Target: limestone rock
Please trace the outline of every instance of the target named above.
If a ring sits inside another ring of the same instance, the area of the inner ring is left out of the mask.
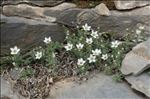
[[[84,10],[78,14],[77,19],[77,23],[80,23],[78,24],[83,23],[88,23],[89,24],[90,23],[95,19],[99,17],[99,13],[98,15],[95,11],[87,9],[88,10]]]
[[[144,29],[146,34],[150,35],[150,17],[149,17],[150,15],[149,10],[150,12],[150,7],[148,6],[141,8],[138,9],[125,12],[119,11],[110,11],[111,15],[107,17],[99,15],[100,14],[94,13],[96,12],[92,9],[81,9],[73,8],[65,11],[59,14],[61,15],[56,19],[58,19],[57,22],[62,24],[65,25],[72,27],[76,27],[76,24],[83,24],[87,23],[92,26],[93,29],[97,29],[99,27],[101,32],[110,32],[115,33],[117,37],[123,36],[123,35],[127,33],[127,27],[130,30],[134,31],[138,28],[137,25],[137,24],[141,24],[144,25],[145,28]],[[110,23],[111,21],[111,25]]]
[[[129,83],[130,83],[132,88],[137,89],[135,90],[139,91],[143,93],[150,98],[150,76],[148,74],[144,73],[145,74],[141,74],[141,75],[136,77],[134,76],[126,76],[125,78],[128,82]]]
[[[128,75],[134,73],[132,74],[137,75],[141,73],[145,70],[149,68],[150,68],[150,53],[149,55],[150,51],[150,37],[149,40],[146,41],[140,44],[133,48],[133,50],[127,54],[125,58],[122,63],[121,71],[124,75]]]
[[[3,0],[2,3],[2,5],[6,5],[11,4],[12,5],[16,4],[25,3],[38,6],[55,6],[65,1],[66,0]]]
[[[40,21],[28,19],[17,17],[11,17],[1,16],[1,50],[1,54],[4,55],[8,55],[10,51],[10,47],[12,47],[16,45],[20,48],[21,48],[21,51],[28,51],[30,48],[30,51],[33,47],[43,45],[43,39],[46,37],[51,36],[52,38],[52,40],[56,41],[63,42],[63,41],[65,37],[64,29],[59,25],[55,23],[51,23],[43,21]]]
[[[117,9],[120,10],[124,10],[131,9],[144,6],[149,5],[150,5],[150,1],[148,0],[131,0],[133,1],[128,0],[124,1],[126,0],[115,0],[114,2]]]
[[[133,92],[129,86],[124,83],[117,83],[114,81],[113,81],[111,76],[107,76],[101,73],[99,74],[95,74],[94,77],[93,77],[86,81],[80,84],[77,83],[71,80],[67,79],[57,83],[53,86],[51,92],[51,96],[46,99],[67,99],[65,98],[72,99],[144,99],[144,97],[138,95]],[[118,93],[120,94],[115,94]]]
[[[31,6],[27,4],[10,5],[5,5],[3,8],[3,14],[9,16],[17,16],[33,19],[37,19],[41,20],[39,19],[44,20],[50,22],[54,22],[56,21],[56,17],[57,17],[59,13],[70,8],[72,8],[76,7],[76,5],[71,3],[63,3],[59,5],[54,7],[39,7]]]
[[[0,97],[1,99],[28,99],[23,97],[23,96],[22,96],[16,92],[13,91],[13,89],[12,89],[11,84],[2,77],[0,77],[0,81],[1,81],[1,94]],[[6,97],[4,98],[4,97]],[[6,98],[7,97],[7,98]]]
[[[94,10],[100,15],[107,16],[111,15],[110,14],[110,12],[106,5],[104,3],[100,3],[102,4],[97,5]]]
[[[83,9],[75,8],[71,8],[73,9],[69,9],[65,11],[62,12],[62,14],[61,12],[57,18],[57,22],[65,25],[72,26],[76,26],[77,24],[77,17],[80,12],[84,10]]]

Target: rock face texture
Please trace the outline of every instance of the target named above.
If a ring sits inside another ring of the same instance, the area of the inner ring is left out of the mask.
[[[27,99],[23,97],[17,93],[13,92],[13,90],[11,86],[4,78],[0,77],[1,85],[1,93],[0,98],[3,99]]]
[[[72,26],[76,26],[78,24],[77,21],[77,17],[80,12],[84,10],[83,9],[77,8],[72,8],[74,9],[69,9],[59,14],[59,16],[57,18],[57,22],[65,25]]]
[[[53,87],[51,91],[51,97],[46,98],[48,99],[121,99],[144,99],[144,97],[141,97],[136,94],[131,90],[129,86],[124,83],[117,83],[113,81],[111,76],[107,76],[103,74],[97,74],[92,78],[91,78],[85,82],[84,82],[80,84],[74,83],[76,82],[66,80],[56,83]]]
[[[136,77],[134,76],[128,76],[125,78],[128,82],[129,83],[131,84],[131,87],[143,93],[149,97],[150,97],[150,75],[149,75],[146,73],[142,74],[141,75]]]
[[[57,17],[59,13],[65,10],[76,7],[76,5],[71,3],[63,3],[59,5],[54,7],[37,7],[26,4],[12,5],[7,5],[3,7],[3,14],[9,16],[18,16],[28,18],[40,20],[44,20],[50,22],[54,22],[56,21],[56,17]]]
[[[133,48],[133,50],[129,53],[128,53],[122,63],[121,72],[125,75],[127,75],[132,74],[137,75],[141,73],[147,69],[150,68],[150,37],[148,40],[140,44]]]
[[[40,6],[55,6],[65,1],[66,0],[2,0],[2,5],[13,4],[27,3],[28,4]]]
[[[95,7],[95,10],[99,15],[108,16],[110,15],[110,12],[106,5],[103,3],[100,4]]]
[[[62,27],[59,25],[55,23],[51,23],[43,21],[39,21],[28,19],[17,17],[11,17],[1,16],[1,50],[1,55],[5,55],[9,54],[10,47],[12,47],[16,45],[21,48],[22,51],[26,51],[33,48],[33,47],[38,46],[41,44],[42,44],[44,38],[50,36],[51,36],[54,41],[60,41],[60,42],[64,40],[65,35]]]
[[[140,44],[139,44],[135,47],[134,47],[132,51],[128,53],[123,61],[121,69],[121,72],[125,75],[125,79],[131,84],[131,87],[143,93],[149,97],[150,97],[150,75],[149,77],[148,73],[150,70],[150,38],[148,38],[148,40]]]
[[[147,6],[145,5],[150,5],[150,1],[148,0],[115,0],[114,2],[117,9],[120,10],[126,10],[135,8],[140,7]]]
[[[65,11],[61,13],[60,14],[57,19],[57,22],[63,24],[70,26],[76,26],[76,24],[80,24],[79,25],[87,23],[92,26],[92,28],[98,29],[96,28],[99,27],[102,32],[113,32],[118,34],[116,35],[122,35],[128,32],[125,30],[128,28],[132,30],[138,29],[137,28],[137,24],[139,24],[139,23],[145,26],[145,31],[150,34],[150,15],[150,6],[147,6],[140,9],[137,9],[132,11],[126,12],[114,11],[110,11],[111,15],[107,17],[103,16],[102,16],[98,14],[92,9],[78,9],[78,10],[73,8]],[[110,23],[111,21],[111,25]]]

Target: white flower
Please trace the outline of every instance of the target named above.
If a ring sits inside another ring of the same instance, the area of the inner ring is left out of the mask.
[[[113,48],[117,48],[120,44],[122,42],[120,42],[116,40],[116,41],[111,42],[111,47]]]
[[[80,50],[84,47],[84,46],[85,45],[80,43],[75,46]]]
[[[94,49],[96,50],[92,50],[92,54],[96,56],[99,56],[97,55],[101,54],[101,49]]]
[[[103,54],[105,55],[101,55],[103,56],[101,57],[103,60],[107,60],[108,59],[108,55],[107,54]]]
[[[16,63],[14,61],[13,64],[12,62],[13,66],[16,66]]]
[[[49,81],[51,83],[53,83],[53,78],[50,78]]]
[[[81,27],[86,31],[90,31],[91,30],[91,26],[88,26],[88,24],[86,24],[83,26]]]
[[[51,37],[46,38],[45,36],[44,43],[48,44],[52,41],[51,38]]]
[[[73,44],[68,43],[66,46],[63,47],[68,51],[72,49],[73,48]]]
[[[86,38],[86,43],[91,44],[92,44],[93,41],[92,38]]]
[[[145,27],[141,25],[139,27],[140,30],[143,30]]]
[[[127,32],[129,29],[130,28],[126,28]]]
[[[91,54],[90,57],[87,58],[88,61],[89,59],[89,63],[96,62],[96,56],[95,56]]]
[[[136,31],[136,35],[137,33],[139,35],[141,32],[141,30],[137,29]]]
[[[84,65],[86,61],[81,58],[79,60],[78,58],[77,65],[82,66]]]
[[[54,59],[56,57],[55,53],[53,53],[52,56]]]
[[[19,53],[20,51],[20,50],[16,45],[14,48],[10,48],[12,56],[13,55],[15,55]]]
[[[98,36],[98,35],[97,31],[93,31],[93,29],[91,35],[93,38],[97,38]]]
[[[42,52],[36,52],[35,57],[35,59],[41,59],[42,55]]]

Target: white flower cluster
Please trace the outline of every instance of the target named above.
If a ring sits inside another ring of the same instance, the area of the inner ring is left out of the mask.
[[[20,51],[20,49],[16,46],[12,47],[14,48],[10,48],[11,52],[11,55],[17,55]],[[35,59],[41,59],[43,55],[44,54],[40,51],[41,52],[36,52],[35,55]],[[45,44],[49,44],[52,40],[51,41],[51,37],[47,37],[49,38],[45,37],[43,41]],[[14,66],[14,61],[13,64]]]
[[[98,32],[91,29],[91,28],[92,27],[87,24],[86,24],[82,26],[83,30],[86,31],[91,31],[90,37],[91,35],[91,37],[86,38],[85,43],[89,44],[89,45],[93,43],[93,39],[98,38],[99,37]],[[87,59],[88,62],[91,63],[95,63],[96,61],[96,56],[99,56],[101,53],[102,55],[102,53],[101,49],[94,49],[96,50],[92,50],[92,55],[91,53]],[[77,61],[77,65],[79,66],[83,66],[86,62],[87,61],[82,58],[79,58]],[[65,51],[69,51],[73,49],[73,44],[69,43],[68,43],[63,47],[67,50]],[[79,51],[83,49],[84,47],[84,43],[78,43],[77,45],[76,43],[76,47]],[[109,55],[105,54],[100,57],[104,60],[105,60],[109,57],[107,56]],[[115,47],[118,46],[118,42],[112,43],[113,45],[111,46]]]

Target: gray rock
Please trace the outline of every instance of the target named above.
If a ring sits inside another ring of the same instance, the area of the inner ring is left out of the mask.
[[[3,8],[3,14],[9,16],[17,16],[33,19],[39,19],[44,20],[50,22],[54,22],[56,21],[56,17],[57,17],[59,13],[70,8],[72,8],[76,7],[76,5],[71,3],[63,3],[59,5],[54,7],[39,7],[31,6],[27,4],[10,5],[5,5]]]
[[[132,88],[137,89],[135,90],[139,91],[143,93],[150,98],[150,78],[149,80],[150,76],[150,75],[149,75],[145,73],[144,74],[140,74],[142,75],[136,77],[134,76],[126,76],[125,78],[128,82],[129,83],[130,83]]]
[[[111,11],[111,15],[113,16],[120,17],[127,17],[128,15],[129,18],[133,18],[132,19],[126,20],[126,25],[128,21],[129,23],[130,21],[131,20],[135,23],[139,23],[144,25],[145,29],[144,29],[148,35],[149,33],[150,35],[150,27],[149,29],[150,25],[150,17],[147,16],[150,16],[150,6],[145,6],[147,7],[141,7],[143,8],[136,9],[129,11],[123,11],[125,12],[119,11],[115,11],[117,10]],[[133,26],[132,27],[131,25],[132,29],[134,29]],[[128,28],[130,28],[129,26]],[[124,32],[124,29],[123,30]]]
[[[77,19],[77,23],[81,24],[82,23],[87,23],[85,22],[91,23],[91,22],[99,17],[99,14],[98,14],[94,11],[90,9],[86,9],[88,10],[84,10],[78,14]]]
[[[1,25],[1,55],[8,55],[10,51],[10,47],[12,47],[16,45],[20,48],[21,48],[21,51],[28,51],[30,48],[30,51],[33,47],[43,45],[43,39],[46,37],[51,36],[52,38],[52,40],[56,41],[63,42],[63,41],[65,37],[64,29],[59,25],[55,23],[51,23],[43,21],[27,19],[18,17],[10,17],[2,16],[1,19]]]
[[[64,80],[55,84],[52,88],[50,97],[46,98],[49,99],[145,99],[143,98],[145,97],[139,96],[132,91],[129,87],[129,86],[124,83],[117,83],[114,81],[113,81],[111,76],[107,76],[103,74],[97,74],[92,78],[80,84],[77,83],[70,80]]]
[[[145,70],[149,68],[150,68],[150,53],[149,55],[150,47],[150,37],[149,40],[146,41],[140,44],[133,48],[133,50],[127,54],[125,58],[122,63],[121,71],[124,75],[128,75],[133,73],[134,75],[138,75],[144,71]]]
[[[150,6],[146,6],[141,8],[140,8],[128,11],[123,11],[111,10],[111,14],[117,16],[141,16],[150,15],[150,11],[148,10],[150,10]]]
[[[53,7],[52,7],[48,9],[43,12],[45,14],[43,15],[50,16],[58,17],[60,13],[61,13],[66,10],[74,8],[76,8],[76,5],[72,3],[63,3],[57,6]]]
[[[26,98],[25,98],[16,92],[15,93],[11,86],[11,84],[2,77],[0,77],[1,83],[1,93],[0,98],[3,99],[28,99]],[[8,97],[6,98],[3,97]]]
[[[110,12],[106,5],[104,3],[100,3],[102,4],[97,5],[94,10],[100,15],[107,16],[111,15],[110,14]]]
[[[59,14],[59,16],[57,18],[57,22],[65,25],[72,26],[76,26],[77,22],[77,17],[80,12],[84,10],[83,9],[75,8],[71,9],[70,9],[63,12]]]
[[[21,77],[21,73],[24,68],[14,68],[9,71],[9,72],[12,78],[15,80],[19,79]]]
[[[127,27],[128,29],[133,31],[137,29],[137,24],[141,24],[145,26],[145,33],[149,34],[150,36],[150,16],[150,12],[149,14],[150,7],[146,7],[135,10],[126,12],[116,11],[110,11],[111,15],[107,17],[98,15],[93,9],[77,9],[79,10],[72,8],[74,9],[67,10],[61,13],[59,17],[58,15],[58,19],[57,22],[63,24],[63,25],[67,25],[75,28],[76,24],[83,24],[87,23],[93,27],[91,28],[97,29],[99,27],[101,32],[111,32],[115,34],[120,37],[121,36],[127,33],[127,29],[126,31]],[[111,25],[110,23],[111,21]]]
[[[7,5],[11,4],[12,5],[16,4],[25,3],[38,6],[55,6],[65,1],[66,0],[3,0],[1,4],[3,5]]]
[[[122,0],[117,0],[113,2],[115,3],[115,5],[118,10],[124,10],[131,9],[139,7],[144,7],[142,6],[150,5],[150,1],[148,0],[131,0],[133,1],[126,0],[128,1]]]

